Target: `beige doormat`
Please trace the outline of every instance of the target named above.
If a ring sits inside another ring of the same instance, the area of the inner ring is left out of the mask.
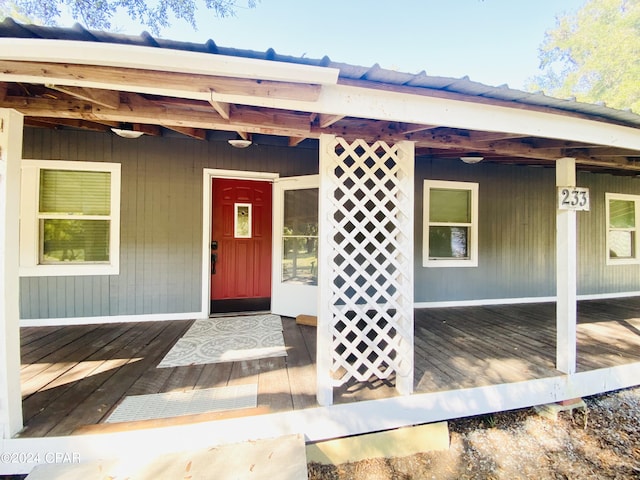
[[[287,356],[282,330],[282,322],[279,315],[266,315],[243,316],[224,318],[212,318],[196,320],[189,330],[176,343],[159,364],[157,368],[164,368],[202,364],[230,362],[281,356]]]
[[[126,422],[183,416],[211,412],[252,408],[257,407],[257,384],[242,385],[186,391],[130,396],[126,397],[107,419],[106,423]]]

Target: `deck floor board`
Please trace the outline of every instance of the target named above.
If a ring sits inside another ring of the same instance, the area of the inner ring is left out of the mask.
[[[283,318],[283,332],[288,356],[256,360],[169,368],[156,368],[161,359],[194,321],[175,321],[59,327],[27,327],[21,329],[24,430],[20,436],[68,435],[77,430],[99,432],[103,421],[125,396],[256,383],[258,387],[258,409],[236,414],[247,415],[316,407],[316,327],[297,325],[293,318]],[[415,392],[431,392],[521,381],[559,375],[555,367],[555,305],[551,303],[540,304],[422,309],[415,310]],[[577,337],[577,370],[582,371],[640,362],[640,298],[630,298],[579,302]],[[334,403],[342,403],[396,396],[393,374],[388,380],[352,381],[334,389]]]

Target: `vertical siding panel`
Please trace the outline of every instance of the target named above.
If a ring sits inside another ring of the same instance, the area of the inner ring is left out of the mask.
[[[416,180],[420,190],[419,205],[420,211],[423,192],[421,184],[425,178],[475,182],[479,182],[479,265],[474,268],[422,268],[422,212],[416,217],[420,223],[416,223],[416,301],[421,302],[540,296],[552,295],[555,287],[553,272],[555,259],[548,249],[554,237],[554,195],[553,170],[481,164],[469,166],[453,160],[446,162],[420,158],[417,163]]]
[[[20,312],[21,318],[32,318],[33,314],[31,309],[31,305],[35,303],[29,300],[35,296],[35,294],[31,292],[31,282],[29,278],[25,278],[20,280]]]

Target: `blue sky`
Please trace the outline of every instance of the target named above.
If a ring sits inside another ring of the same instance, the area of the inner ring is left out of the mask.
[[[210,38],[219,46],[265,51],[270,47],[282,54],[320,58],[327,55],[334,61],[369,66],[377,63],[386,68],[412,73],[423,71],[430,75],[453,77],[469,76],[472,80],[495,86],[507,83],[511,88],[524,89],[527,79],[538,73],[538,49],[544,38],[545,31],[555,25],[556,16],[579,9],[586,0],[395,0],[391,1],[365,0],[260,0],[255,9],[239,8],[236,17],[219,19],[203,7],[199,9],[198,28],[195,32],[184,21],[174,21],[172,28],[163,30],[161,36],[172,39],[204,42]],[[116,26],[124,33],[138,34],[145,28],[120,20]],[[247,5],[239,0],[239,5]]]

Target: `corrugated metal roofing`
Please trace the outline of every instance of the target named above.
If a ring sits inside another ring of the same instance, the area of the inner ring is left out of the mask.
[[[145,32],[138,36],[88,30],[76,23],[72,28],[50,27],[20,24],[7,17],[0,25],[0,37],[57,39],[125,44],[189,51],[317,66],[331,67],[339,70],[341,79],[364,80],[398,86],[408,86],[442,91],[534,106],[543,107],[600,118],[605,121],[640,127],[640,115],[628,110],[619,110],[600,105],[583,103],[570,99],[558,99],[539,93],[530,93],[510,88],[506,85],[495,87],[472,81],[468,77],[458,78],[451,78],[427,75],[424,71],[417,74],[405,73],[381,68],[378,64],[368,67],[335,62],[325,56],[321,59],[314,59],[277,54],[272,48],[264,52],[223,47],[218,46],[212,39],[203,44],[156,38]]]

